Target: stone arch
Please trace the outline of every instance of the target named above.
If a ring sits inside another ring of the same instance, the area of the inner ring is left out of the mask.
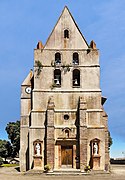
[[[61,70],[59,69],[55,69],[54,72],[54,82],[56,86],[61,86]]]
[[[74,69],[72,73],[72,83],[73,87],[80,87],[80,70],[78,69]]]
[[[66,29],[64,31],[64,38],[69,38],[69,31],[70,30]]]
[[[73,53],[73,57],[72,61],[74,65],[78,65],[79,63],[79,54],[76,52]]]
[[[34,155],[39,155],[39,157],[42,153],[42,141],[38,139],[36,139],[33,143],[34,151]]]
[[[61,62],[61,54],[58,52],[56,52],[55,55],[55,62],[56,64],[60,64]]]

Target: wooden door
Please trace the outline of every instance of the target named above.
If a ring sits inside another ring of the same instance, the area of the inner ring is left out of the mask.
[[[68,167],[68,165],[72,166],[72,165],[73,159],[72,161],[73,157],[73,152],[72,154],[73,150],[72,146],[62,146],[61,149],[61,157],[62,165],[67,165]]]

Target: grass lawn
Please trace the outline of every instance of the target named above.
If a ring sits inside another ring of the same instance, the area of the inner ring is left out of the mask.
[[[19,166],[19,164],[2,164],[1,167],[12,167]]]

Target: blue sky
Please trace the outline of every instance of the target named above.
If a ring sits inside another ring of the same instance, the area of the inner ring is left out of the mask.
[[[125,9],[124,11],[125,4],[125,0],[107,0],[103,1],[97,0],[45,0],[23,0],[19,1],[15,0],[0,0],[0,125],[0,139],[7,139],[7,135],[5,131],[5,128],[8,122],[15,121],[20,119],[20,87],[22,82],[32,67],[33,69],[33,50],[36,46],[38,41],[41,40],[44,45],[47,39],[59,17],[65,5],[67,5],[75,20],[88,43],[93,39],[96,42],[97,46],[100,50],[101,78],[101,83],[102,95],[108,98],[104,106],[105,109],[109,117],[108,122],[110,132],[113,139],[113,144],[111,150],[111,157],[123,157],[122,152],[125,152],[125,72]]]

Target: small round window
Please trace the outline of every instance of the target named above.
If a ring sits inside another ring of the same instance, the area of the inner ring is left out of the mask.
[[[69,115],[67,114],[65,114],[64,117],[65,120],[68,120],[69,119]]]

